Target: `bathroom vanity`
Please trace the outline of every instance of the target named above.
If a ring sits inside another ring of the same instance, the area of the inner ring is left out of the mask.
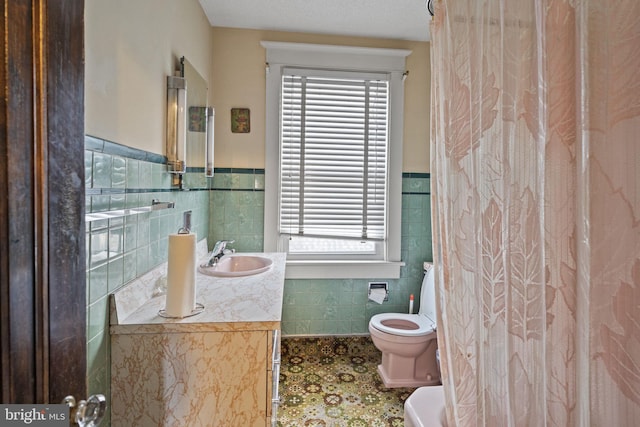
[[[258,255],[273,259],[273,265],[268,271],[245,277],[212,277],[197,273],[197,302],[204,305],[204,312],[184,319],[168,319],[159,315],[165,304],[165,296],[160,294],[167,267],[154,270],[111,295],[111,421],[113,426],[275,426],[278,398],[279,355],[280,329],[286,255],[282,253],[262,253]]]

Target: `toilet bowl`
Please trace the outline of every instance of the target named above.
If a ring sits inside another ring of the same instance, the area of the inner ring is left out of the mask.
[[[427,268],[425,272],[421,290],[420,307],[418,314],[396,313],[382,313],[373,316],[369,323],[369,330],[373,343],[382,353],[382,362],[377,368],[385,387],[416,387],[440,384],[440,378],[436,358],[437,347],[435,313],[435,288],[432,268]]]

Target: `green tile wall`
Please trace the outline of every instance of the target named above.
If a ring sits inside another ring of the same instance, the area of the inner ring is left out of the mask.
[[[401,244],[402,258],[406,264],[401,270],[401,278],[393,280],[379,279],[389,282],[390,292],[389,301],[379,305],[367,300],[367,285],[371,280],[285,280],[285,288],[282,329],[284,335],[359,334],[368,333],[368,323],[371,316],[381,312],[403,312],[408,310],[409,295],[414,293],[416,311],[419,305],[419,296],[423,273],[423,261],[432,261],[431,230],[430,180],[429,174],[404,173],[403,178],[402,215],[402,237]],[[209,241],[236,239],[234,246],[238,251],[263,251],[264,172],[260,170],[244,169],[216,169],[211,192],[210,207],[211,216]]]
[[[209,241],[211,247],[216,240],[235,240],[235,243],[229,246],[241,252],[263,251],[264,221],[264,171],[251,169],[215,169],[210,200],[210,221],[209,225],[210,235]]]
[[[128,282],[166,261],[168,235],[176,232],[182,223],[183,211],[191,210],[193,231],[197,233],[198,239],[209,236],[209,188],[211,179],[205,178],[202,170],[189,170],[184,178],[185,186],[191,191],[180,191],[171,185],[171,177],[165,167],[165,157],[144,152],[93,137],[87,136],[85,140],[86,213],[92,213],[120,209],[150,206],[153,199],[165,202],[175,202],[174,208],[106,220],[87,222],[86,234],[87,338],[87,364],[88,394],[105,393],[109,399],[110,380],[108,295]]]

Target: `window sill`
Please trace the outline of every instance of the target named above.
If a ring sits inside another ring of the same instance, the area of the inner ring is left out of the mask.
[[[393,262],[383,261],[355,261],[319,260],[315,261],[287,260],[285,278],[288,279],[396,279],[400,277],[400,268],[406,264],[400,261]]]

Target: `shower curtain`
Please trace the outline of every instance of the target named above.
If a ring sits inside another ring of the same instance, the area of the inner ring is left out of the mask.
[[[438,336],[449,426],[640,426],[640,0],[437,0],[432,28],[432,159],[434,251],[439,312]]]

